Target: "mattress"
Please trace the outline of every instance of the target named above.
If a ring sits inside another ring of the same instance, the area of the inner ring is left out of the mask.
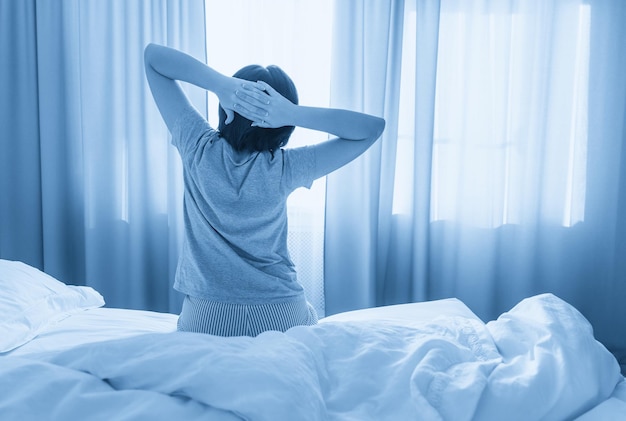
[[[150,333],[166,333],[175,332],[178,315],[159,312],[114,308],[98,307],[78,311],[50,324],[33,340],[13,350],[0,355],[25,356],[43,353],[63,351],[79,345],[128,337]],[[458,299],[452,298],[425,302],[385,306],[341,313],[321,319],[320,323],[343,321],[379,321],[416,322],[433,319],[442,315],[463,317],[480,320],[467,306]]]

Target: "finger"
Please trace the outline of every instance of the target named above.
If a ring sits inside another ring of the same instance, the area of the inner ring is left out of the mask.
[[[240,113],[243,111],[253,115],[261,117],[261,118],[269,116],[269,111],[266,109],[245,101],[235,104],[236,111]]]
[[[234,119],[234,114],[233,110],[230,109],[226,109],[224,110],[226,115],[225,124],[227,125],[231,123]]]
[[[242,89],[259,98],[268,96],[269,95],[265,92],[265,88],[261,86],[254,82],[249,82],[251,83],[246,83],[242,84]]]
[[[275,94],[277,93],[273,87],[267,83],[261,80],[257,81],[257,83],[258,87],[259,86],[270,95]]]
[[[270,102],[269,97],[266,93],[262,93],[259,91],[248,91],[238,90],[234,92],[238,98],[248,103],[256,106],[262,109],[262,106],[269,105]]]
[[[252,106],[245,103],[238,103],[233,106],[235,111],[247,119],[253,121],[260,121],[268,117],[268,112],[257,107]]]

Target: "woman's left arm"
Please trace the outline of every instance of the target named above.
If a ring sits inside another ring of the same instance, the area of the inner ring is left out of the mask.
[[[149,44],[144,50],[144,60],[146,75],[155,101],[166,124],[171,131],[175,122],[181,113],[194,108],[177,81],[178,80],[190,83],[212,92],[218,96],[221,105],[226,112],[226,124],[230,123],[234,117],[234,110],[245,114],[245,110],[237,109],[237,90],[250,88],[244,80],[226,76],[220,73],[189,55],[175,49],[155,44]]]

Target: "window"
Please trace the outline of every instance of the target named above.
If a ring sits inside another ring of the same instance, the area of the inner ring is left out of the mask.
[[[431,184],[431,221],[451,220],[476,226],[487,227],[522,223],[535,214],[544,221],[570,227],[584,219],[586,179],[587,111],[590,5],[558,1],[547,7],[540,2],[526,2],[514,6],[493,2],[486,3],[449,1],[443,2],[440,11]],[[401,108],[394,206],[394,213],[410,213],[412,193],[415,98],[415,61],[416,17],[415,0],[406,4],[403,53]]]

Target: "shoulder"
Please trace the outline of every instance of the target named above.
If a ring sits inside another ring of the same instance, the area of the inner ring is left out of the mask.
[[[285,181],[285,186],[290,190],[300,187],[305,187],[310,188],[314,178],[316,164],[315,149],[309,146],[280,149],[280,155],[282,159],[283,171],[283,177]]]
[[[207,140],[212,142],[219,137],[219,132],[215,130],[199,112],[194,107],[183,111],[176,119],[171,130],[172,138],[172,144],[178,148],[182,156],[186,155],[193,150],[199,145],[201,140]]]
[[[190,132],[200,132],[214,130],[205,118],[192,106],[181,111],[175,120],[171,130],[172,137],[180,137],[185,135]]]
[[[280,155],[283,160],[287,160],[303,162],[313,161],[315,158],[315,151],[313,147],[309,146],[302,146],[304,147],[286,148],[280,148]]]

